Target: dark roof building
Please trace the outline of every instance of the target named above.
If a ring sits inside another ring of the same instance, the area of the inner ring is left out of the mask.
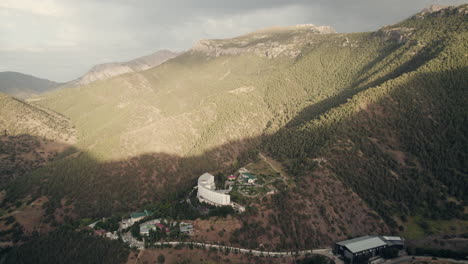
[[[366,259],[375,256],[381,255],[383,249],[390,247],[395,247],[401,250],[404,246],[404,241],[401,237],[389,236],[370,236],[368,235],[360,237],[339,242],[336,243],[333,250],[335,254],[340,255],[351,263],[358,263],[360,259]]]

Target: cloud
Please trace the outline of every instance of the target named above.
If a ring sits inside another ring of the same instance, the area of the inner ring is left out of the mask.
[[[51,16],[65,16],[65,8],[62,6],[60,6],[58,1],[52,0],[2,0],[0,3],[0,8],[7,9],[17,10],[19,11],[26,12],[38,15]]]
[[[111,61],[123,61],[151,53],[159,49],[184,50],[189,49],[196,40],[210,38],[226,38],[244,34],[257,29],[275,25],[289,25],[307,23],[333,26],[338,32],[366,31],[375,30],[386,24],[394,23],[411,15],[432,3],[445,4],[459,4],[463,2],[458,0],[352,0],[258,0],[254,1],[248,0],[225,1],[221,0],[98,0],[0,0],[0,60],[2,67],[59,81],[67,81],[78,77],[95,64]]]

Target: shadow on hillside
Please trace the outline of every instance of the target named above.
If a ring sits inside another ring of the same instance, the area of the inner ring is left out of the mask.
[[[30,136],[26,134],[16,135],[7,135],[6,130],[0,137],[0,189],[6,186],[11,181],[29,172],[46,165],[49,162],[55,159],[59,159],[64,155],[68,155],[68,153],[77,152],[76,148],[65,143],[52,141],[41,137]]]
[[[251,149],[257,149],[260,141],[258,137],[243,140],[233,141],[208,150],[201,155],[185,157],[163,153],[149,153],[117,161],[99,162],[90,153],[68,146],[67,151],[59,154],[45,166],[27,167],[21,163],[17,163],[12,168],[21,172],[7,188],[6,203],[13,203],[17,200],[32,194],[34,199],[43,195],[51,197],[51,207],[61,208],[63,197],[74,202],[76,213],[82,216],[104,217],[115,213],[128,212],[154,200],[174,200],[184,196],[192,187],[196,186],[196,180],[201,174],[208,171],[214,173],[220,172],[229,173],[234,172],[237,168],[237,164],[245,164],[258,154]]]
[[[79,215],[90,216],[103,216],[110,215],[115,212],[128,212],[150,201],[180,197],[196,184],[197,177],[207,171],[214,173],[218,172],[231,173],[254,157],[254,149],[259,149],[262,142],[276,147],[261,148],[269,150],[271,156],[294,158],[301,150],[304,139],[288,137],[288,145],[278,141],[278,136],[293,127],[307,122],[318,117],[332,108],[344,103],[351,97],[355,95],[356,91],[345,91],[339,95],[310,106],[306,108],[276,133],[268,136],[262,136],[229,142],[206,151],[201,155],[185,157],[163,153],[154,153],[144,154],[119,161],[99,162],[89,153],[77,149],[71,146],[46,166],[29,173],[34,167],[20,168],[22,164],[14,164],[10,170],[19,170],[22,177],[18,176],[8,188],[7,201],[12,202],[33,192],[36,197],[43,195],[55,197],[54,202],[58,208],[63,197],[77,202],[74,207]],[[327,131],[326,135],[319,135],[324,141],[317,144],[313,149],[319,149],[334,131],[331,126],[320,131]],[[444,77],[464,73],[460,72],[452,73],[441,73]],[[443,78],[435,74],[421,79]],[[354,118],[350,115],[346,120]],[[286,148],[294,148],[286,152]],[[4,171],[2,176],[7,175]]]
[[[257,155],[253,149],[267,149],[274,158],[282,157],[291,173],[297,167],[297,188],[292,192],[281,192],[271,198],[273,212],[257,218],[251,215],[239,218],[243,223],[242,229],[234,235],[245,241],[256,240],[253,231],[260,232],[262,226],[255,221],[278,221],[273,224],[285,239],[277,243],[285,248],[304,248],[307,240],[319,245],[325,241],[332,241],[336,237],[345,237],[344,233],[329,233],[329,228],[334,226],[333,211],[339,210],[339,204],[332,204],[314,191],[322,186],[312,173],[315,168],[308,163],[333,137],[334,133],[353,138],[366,157],[376,157],[375,160],[365,160],[342,149],[337,160],[328,162],[339,180],[360,196],[351,199],[362,199],[372,208],[379,212],[380,216],[367,215],[367,219],[384,217],[388,224],[393,220],[386,210],[387,204],[407,205],[417,198],[425,198],[414,201],[414,205],[419,205],[421,201],[436,201],[433,192],[442,190],[433,182],[440,181],[452,190],[455,197],[463,197],[464,193],[455,193],[465,189],[464,174],[447,176],[452,167],[461,168],[456,157],[463,159],[463,145],[446,146],[447,149],[435,148],[439,153],[431,154],[430,149],[451,141],[453,136],[457,138],[465,132],[458,127],[447,129],[447,125],[412,120],[421,120],[420,115],[406,116],[405,110],[401,110],[400,120],[393,118],[389,122],[409,124],[405,129],[385,123],[385,129],[401,140],[402,148],[412,148],[416,155],[427,155],[420,159],[422,168],[438,170],[434,177],[429,173],[424,173],[415,178],[413,169],[399,168],[387,157],[385,152],[374,147],[367,137],[373,137],[384,140],[380,133],[381,127],[362,127],[361,121],[365,121],[367,112],[345,112],[340,116],[333,117],[331,122],[321,123],[318,129],[296,131],[291,122],[272,135],[233,141],[208,150],[201,155],[185,157],[163,153],[150,153],[117,161],[99,162],[89,153],[71,148],[46,166],[23,175],[9,185],[7,198],[2,207],[32,194],[31,200],[45,195],[50,198],[45,213],[53,213],[55,208],[62,208],[72,202],[77,217],[103,217],[137,210],[154,201],[176,201],[185,196],[196,183],[197,178],[205,171],[231,173]],[[400,100],[406,100],[406,107],[411,106],[413,98],[419,96],[416,92],[425,92],[430,96],[444,88],[451,102],[460,102],[466,82],[463,78],[467,69],[463,68],[455,71],[418,75],[397,87],[383,97],[400,93]],[[295,206],[302,199],[313,200],[317,206],[306,211],[327,221],[312,233],[311,215],[304,215],[304,208]],[[359,225],[353,218],[346,219],[348,226]],[[382,94],[372,100],[372,104],[381,104]],[[395,181],[389,170],[399,173],[399,180]],[[421,186],[421,191],[414,192],[412,186]],[[306,123],[306,120],[291,120],[297,124]],[[375,119],[371,124],[378,126],[381,119]],[[437,111],[446,101],[441,101],[441,105],[433,105]],[[316,108],[326,110],[326,103]],[[406,89],[418,85],[418,90]],[[450,85],[441,88],[440,82]],[[306,117],[311,112],[298,114]],[[428,142],[435,142],[440,145],[429,145]],[[426,135],[420,131],[431,132]],[[365,232],[372,230],[364,227]]]

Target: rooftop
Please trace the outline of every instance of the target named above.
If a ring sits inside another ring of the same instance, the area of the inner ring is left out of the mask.
[[[202,174],[199,178],[199,181],[210,181],[213,177],[214,179],[214,176],[208,173],[206,173]]]
[[[343,246],[344,246],[349,249],[352,253],[355,253],[382,246],[385,246],[386,244],[382,239],[376,236],[362,236],[364,237],[360,237],[344,241],[339,242],[336,244]]]
[[[385,240],[400,241],[404,240],[400,237],[396,236],[383,236],[382,238]]]
[[[131,218],[137,218],[144,217],[152,215],[152,212],[150,211],[145,210],[142,212],[135,212],[131,214]]]
[[[250,173],[244,172],[241,174],[245,176],[244,177],[251,179],[255,179],[256,177],[252,174]]]
[[[142,224],[144,225],[140,225],[140,232],[142,233],[146,233],[150,231],[148,230],[156,229],[156,226],[153,224]]]

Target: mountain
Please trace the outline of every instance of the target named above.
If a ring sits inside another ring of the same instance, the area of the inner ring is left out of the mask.
[[[16,72],[0,72],[0,92],[1,92],[20,98],[25,98],[37,95],[51,90],[61,85],[61,84],[56,82]]]
[[[181,210],[179,200],[184,200],[203,172],[227,175],[246,165],[273,179],[256,194],[246,196],[235,190],[232,197],[249,208],[245,213],[225,219],[194,220],[200,227],[198,237],[245,247],[275,250],[291,250],[325,247],[334,241],[365,234],[400,234],[410,239],[433,237],[440,239],[468,232],[467,168],[465,163],[468,149],[466,44],[468,39],[467,4],[422,14],[372,32],[337,34],[330,29],[310,25],[267,29],[230,39],[202,40],[185,53],[156,67],[49,93],[35,99],[34,103],[69,118],[76,128],[78,137],[75,147],[80,154],[56,160],[33,172],[19,176],[8,186],[4,205],[10,210],[16,210],[15,201],[41,195],[47,196],[45,221],[74,224],[73,219],[119,216],[141,208],[169,214],[174,219],[188,217],[190,210]],[[224,226],[213,225],[213,221],[224,221]]]
[[[108,63],[97,65],[92,68],[83,76],[76,81],[75,82],[79,85],[85,85],[98,80],[104,80],[114,76],[132,72],[137,72],[146,70],[150,68],[155,67],[179,55],[180,53],[173,52],[166,50],[161,50],[149,55],[145,56],[126,62],[122,62]]]

